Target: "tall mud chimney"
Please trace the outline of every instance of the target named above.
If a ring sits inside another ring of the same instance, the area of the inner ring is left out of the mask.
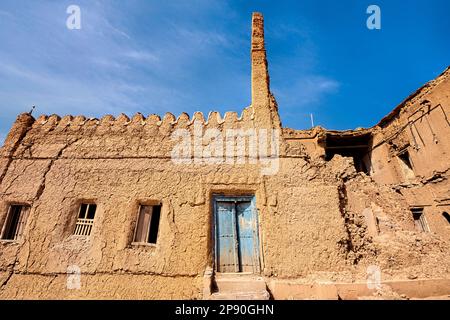
[[[251,60],[251,75],[252,105],[255,115],[255,119],[259,126],[268,128],[269,127],[277,127],[280,123],[275,101],[270,92],[270,86],[267,60],[265,47],[264,34],[264,20],[261,13],[253,13],[252,20]]]

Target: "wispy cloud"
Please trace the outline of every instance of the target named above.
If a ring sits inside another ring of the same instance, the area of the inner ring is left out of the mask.
[[[266,37],[272,88],[278,100],[283,123],[299,129],[306,126],[297,120],[301,116],[313,112],[326,121],[328,127],[350,127],[376,121],[361,111],[360,100],[370,100],[379,107],[377,117],[388,112],[390,107],[430,78],[433,71],[447,65],[449,45],[445,34],[447,19],[435,16],[447,11],[448,4],[443,2],[423,7],[412,21],[422,21],[394,28],[395,21],[381,33],[370,32],[364,27],[365,11],[362,4],[340,4],[330,1],[324,11],[313,1],[292,1],[288,3],[260,2],[256,5],[245,1],[193,0],[176,0],[166,1],[144,0],[115,1],[101,0],[39,0],[0,0],[0,135],[7,132],[18,113],[29,110],[32,105],[37,105],[36,113],[81,114],[100,116],[106,113],[173,113],[217,110],[221,112],[241,109],[250,104],[250,19],[252,9],[265,13]],[[81,7],[82,30],[66,29],[67,7],[75,3]],[[400,74],[409,74],[407,81],[382,81],[393,67]],[[409,48],[418,33],[427,43],[419,48]],[[385,9],[401,14],[403,7],[388,2]],[[354,117],[344,117],[343,107],[358,114]],[[410,68],[419,60],[424,61],[419,68]],[[405,47],[410,49],[407,57],[403,54]],[[371,72],[362,72],[370,64]],[[417,0],[413,6],[420,8]],[[361,72],[366,77],[361,82]]]
[[[0,134],[5,134],[18,113],[28,111],[33,104],[37,106],[36,114],[84,114],[88,116],[101,116],[108,113],[112,114],[141,112],[145,114],[155,113],[162,114],[168,111],[175,113],[201,111],[206,114],[211,110],[225,111],[242,109],[250,104],[250,63],[249,59],[250,39],[250,14],[240,15],[225,2],[202,0],[187,3],[181,0],[163,4],[155,1],[130,1],[127,7],[118,2],[77,0],[81,10],[82,30],[67,30],[65,22],[67,17],[66,8],[71,3],[66,1],[56,2],[43,0],[38,3],[21,0],[5,0],[0,15],[8,18],[0,19],[0,41],[6,50],[0,51]],[[275,83],[274,89],[283,105],[283,110],[287,111],[320,102],[323,96],[338,90],[338,84],[324,76],[315,75],[288,82]],[[295,52],[290,58],[273,55],[275,74],[286,73],[286,69],[296,74],[307,65],[309,69],[315,60],[314,45],[306,31],[285,24],[273,29],[272,38],[283,42],[286,34],[295,34],[307,44],[299,48],[290,48]]]
[[[285,105],[296,106],[300,108],[307,106],[310,110],[319,104],[326,95],[338,92],[340,85],[336,80],[321,76],[314,75],[307,77],[302,77],[294,81],[291,86],[287,86],[279,90],[275,89],[275,91],[281,102],[281,99]]]
[[[194,102],[192,88],[186,88],[177,83],[177,79],[188,78],[189,69],[198,66],[198,61],[187,61],[196,55],[196,51],[214,50],[214,46],[223,45],[223,38],[219,36],[200,34],[194,25],[176,26],[177,32],[171,33],[166,30],[167,26],[161,25],[148,34],[141,30],[129,31],[126,26],[133,22],[124,18],[121,13],[120,6],[101,1],[92,2],[80,1],[82,16],[82,30],[68,30],[65,26],[66,13],[64,4],[46,1],[33,5],[24,1],[23,6],[11,1],[4,4],[8,11],[1,9],[0,16],[5,18],[0,23],[0,40],[7,49],[0,53],[0,108],[2,115],[0,119],[0,134],[4,135],[18,113],[27,110],[33,105],[37,105],[37,113],[80,114],[100,116],[106,113],[116,114],[123,112],[161,113],[166,111],[181,112],[183,107],[190,109],[189,104]],[[208,49],[195,47],[200,43],[205,41]],[[130,14],[139,15],[139,9]],[[194,45],[189,45],[192,40],[198,42]]]
[[[157,62],[161,59],[154,54],[150,52],[146,51],[144,51],[131,50],[123,53],[124,56],[133,60],[145,62]]]
[[[321,107],[325,99],[329,96],[338,93],[341,86],[339,82],[333,79],[318,75],[313,75],[309,76],[301,77],[291,84],[283,87],[274,87],[274,93],[278,102],[283,108],[280,109],[281,116],[285,119],[289,119],[289,125],[296,124],[297,127],[307,128],[310,124],[310,114],[313,113],[317,116],[320,116],[321,112]]]

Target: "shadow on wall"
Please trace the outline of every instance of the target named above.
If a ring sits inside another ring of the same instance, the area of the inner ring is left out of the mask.
[[[449,224],[450,224],[450,214],[446,212],[443,212],[442,214],[445,219],[446,219]]]

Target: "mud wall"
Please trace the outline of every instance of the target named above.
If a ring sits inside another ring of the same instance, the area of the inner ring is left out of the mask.
[[[29,115],[20,115],[18,122],[23,124],[12,131],[3,150],[3,158],[8,164],[0,186],[0,219],[4,222],[9,203],[25,203],[31,207],[22,237],[18,242],[1,242],[0,267],[4,278],[0,296],[8,298],[92,297],[151,298],[201,298],[202,277],[207,267],[213,265],[211,196],[217,193],[230,195],[255,194],[259,215],[263,275],[291,278],[322,270],[340,271],[346,264],[341,242],[347,238],[339,205],[338,184],[330,185],[320,181],[310,182],[304,177],[316,178],[304,151],[289,149],[283,141],[280,146],[281,157],[276,174],[265,176],[261,174],[261,163],[252,164],[248,155],[243,164],[174,163],[171,154],[177,141],[170,137],[177,129],[187,130],[193,137],[196,124],[203,129],[214,128],[220,133],[230,129],[251,129],[254,125],[249,107],[239,118],[235,113],[229,113],[223,119],[213,112],[206,122],[200,113],[190,120],[185,114],[176,119],[169,113],[161,121],[156,115],[145,118],[138,114],[130,120],[124,114],[116,119],[108,115],[100,120],[80,117],[40,117],[34,122]],[[163,205],[157,245],[139,246],[131,245],[139,204],[157,200]],[[98,205],[93,230],[89,237],[73,236],[79,206],[82,201],[93,201]],[[68,267],[79,266],[84,281],[81,290],[67,290],[66,285]],[[142,285],[133,284],[140,274],[144,279]],[[151,289],[143,295],[145,284],[151,284]],[[16,137],[15,130],[26,133]],[[7,153],[10,145],[16,146]],[[288,249],[280,252],[280,246]]]
[[[450,209],[450,186],[449,181],[450,169],[450,69],[447,69],[442,75],[427,84],[410,97],[388,116],[375,128],[374,145],[372,152],[373,171],[372,176],[377,182],[391,185],[405,197],[409,206],[418,206],[423,207],[430,231],[450,240],[450,224],[442,214]],[[408,152],[411,169],[407,168],[399,156],[404,150]]]

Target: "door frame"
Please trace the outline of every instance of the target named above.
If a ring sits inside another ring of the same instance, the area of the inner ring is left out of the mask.
[[[226,195],[220,194],[212,194],[212,218],[213,224],[212,233],[213,269],[215,272],[219,272],[218,269],[218,263],[217,265],[219,250],[217,240],[217,226],[218,222],[217,211],[217,205],[216,205],[218,201],[229,202],[250,202],[253,210],[254,216],[254,221],[255,225],[254,232],[255,237],[254,242],[254,254],[256,255],[255,260],[258,264],[254,266],[254,271],[252,274],[261,274],[261,246],[259,224],[259,218],[258,211],[256,205],[256,199],[255,195],[234,195],[230,194]],[[250,272],[235,272],[241,274],[245,274]]]

